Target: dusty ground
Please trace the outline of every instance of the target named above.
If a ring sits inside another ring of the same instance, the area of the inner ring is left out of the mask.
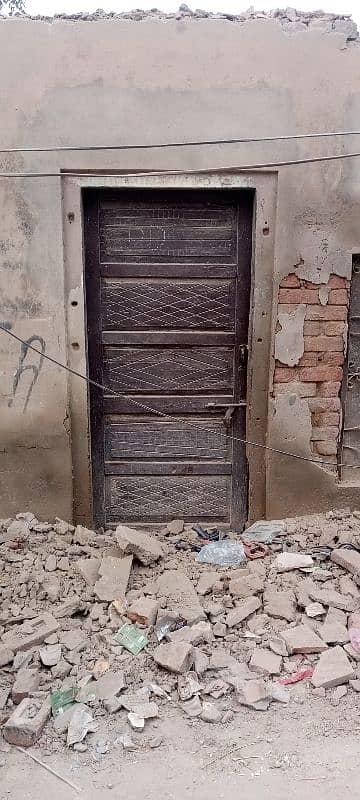
[[[332,800],[343,800],[355,796],[359,773],[359,731],[358,696],[353,695],[343,698],[340,706],[334,707],[313,696],[309,697],[303,688],[292,689],[292,699],[286,709],[277,704],[271,714],[244,709],[230,724],[213,726],[200,721],[190,722],[174,711],[148,724],[145,732],[135,736],[140,747],[136,751],[124,752],[121,745],[114,745],[115,738],[127,728],[124,724],[105,718],[97,733],[89,737],[89,750],[83,754],[69,751],[53,754],[39,746],[31,750],[49,766],[74,783],[89,800],[102,798],[125,797],[129,800],[178,800],[195,797],[199,800],[232,800],[239,792],[251,800],[265,797],[270,793],[279,800],[304,798],[326,800],[330,792]],[[51,794],[52,800],[64,800],[76,796],[76,792],[33,762],[27,755],[12,749],[2,755],[6,763],[1,772],[0,798],[15,800],[44,797]],[[110,750],[104,755],[95,754],[96,742],[109,740]],[[149,748],[148,741],[155,735],[163,735],[163,744],[154,751]]]

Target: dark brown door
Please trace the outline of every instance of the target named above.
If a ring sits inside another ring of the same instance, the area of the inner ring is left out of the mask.
[[[237,440],[245,437],[246,413],[246,357],[249,311],[252,213],[253,196],[251,192],[157,191],[89,192],[84,195],[89,377],[109,388],[103,391],[90,386],[90,401],[94,520],[97,526],[122,521],[156,522],[179,517],[190,520],[229,522],[238,529],[245,523],[247,511],[247,465],[244,445]]]

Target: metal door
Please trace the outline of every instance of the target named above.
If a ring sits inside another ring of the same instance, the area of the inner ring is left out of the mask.
[[[84,197],[86,268],[86,291],[89,376],[112,391],[90,388],[90,418],[94,508],[94,522],[99,525],[123,521],[157,522],[179,517],[189,520],[230,522],[233,527],[242,528],[247,513],[247,465],[244,445],[240,441],[246,434],[246,363],[249,311],[252,215],[253,194],[249,192],[157,191],[96,192],[89,189]]]

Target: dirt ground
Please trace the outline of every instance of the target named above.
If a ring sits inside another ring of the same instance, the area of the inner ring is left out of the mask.
[[[292,699],[286,708],[273,703],[270,714],[243,709],[228,725],[211,725],[197,720],[192,722],[180,716],[176,709],[153,721],[149,721],[144,732],[134,736],[138,745],[137,751],[125,752],[121,744],[114,745],[115,738],[126,730],[125,725],[105,717],[98,732],[89,737],[89,750],[82,754],[70,750],[53,753],[43,747],[36,747],[30,751],[78,787],[82,795],[92,800],[124,796],[128,800],[181,800],[195,797],[199,800],[231,800],[239,793],[251,800],[259,800],[271,794],[279,800],[299,800],[306,794],[308,800],[328,800],[330,792],[332,800],[342,800],[353,797],[359,774],[359,726],[358,695],[348,695],[335,707],[321,699],[305,693],[305,686],[292,688]],[[12,748],[1,754],[4,765],[1,770],[0,800],[27,800],[51,796],[52,800],[63,800],[78,796],[76,792],[30,759],[29,755]],[[96,754],[96,744],[105,740],[109,743],[109,752],[103,755]],[[150,749],[149,742],[153,736],[163,736],[163,743],[157,749]]]

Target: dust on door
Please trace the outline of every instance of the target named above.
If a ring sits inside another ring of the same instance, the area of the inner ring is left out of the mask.
[[[247,513],[247,466],[244,439],[246,432],[246,374],[250,287],[251,239],[253,196],[251,192],[158,190],[88,191],[84,194],[88,363],[90,377],[108,388],[90,387],[90,418],[94,511],[96,525],[125,521],[159,522],[179,516],[187,520],[230,522],[233,527],[242,527]]]

